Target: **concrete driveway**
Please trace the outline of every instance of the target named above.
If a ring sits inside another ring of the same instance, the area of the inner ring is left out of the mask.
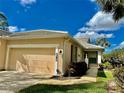
[[[42,81],[42,80],[46,80],[50,78],[50,76],[46,75],[38,75],[30,73],[22,73],[14,71],[1,71],[0,74],[0,93],[13,93],[19,90],[24,88],[38,83]]]
[[[48,75],[41,75],[29,73],[23,73],[15,71],[1,71],[0,74],[0,93],[14,93],[24,88],[28,87],[32,85],[39,84],[48,84],[63,85],[71,85],[75,84],[88,83],[96,82],[97,72],[97,68],[95,67],[94,69],[93,67],[91,68],[87,71],[87,75],[82,76],[80,79],[70,79],[70,78],[66,80],[65,78],[65,80],[61,80],[49,79],[51,77]]]

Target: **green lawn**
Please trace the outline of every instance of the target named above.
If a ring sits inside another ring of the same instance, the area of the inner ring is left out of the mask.
[[[98,77],[97,76],[97,81],[101,81],[99,82],[103,81],[101,82],[107,82],[108,80],[112,80],[113,78],[112,72],[108,70],[104,70],[106,71],[99,71],[97,75]]]
[[[112,78],[112,73],[109,71],[105,71],[105,73],[101,72],[98,72],[98,76],[97,81],[96,83],[80,84],[76,85],[54,85],[40,84],[34,85],[27,88],[19,91],[18,93],[107,93],[106,88],[106,84],[105,82],[110,79]]]

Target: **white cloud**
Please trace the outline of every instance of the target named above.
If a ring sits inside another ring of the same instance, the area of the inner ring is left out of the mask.
[[[86,31],[88,32],[79,32],[74,36],[75,38],[78,37],[86,37],[91,39],[94,40],[98,38],[112,38],[113,36],[112,32],[111,34],[104,34],[102,33],[100,34],[96,32],[91,31],[93,32]]]
[[[124,20],[123,19],[118,22],[115,22],[112,17],[112,14],[108,13],[110,14],[105,13],[101,11],[98,12],[91,18],[89,22],[86,23],[86,27],[83,27],[78,30],[81,31],[85,31],[83,32],[88,31],[113,31],[119,29],[121,24],[124,24]]]
[[[37,0],[20,0],[21,5],[25,6],[26,5],[30,5],[37,2],[35,1]]]
[[[97,0],[90,0],[91,2],[95,2]]]
[[[115,49],[119,49],[124,48],[124,41],[123,41],[116,47],[115,48]]]
[[[18,31],[18,27],[16,26],[9,26],[8,28],[10,32],[13,32]]]
[[[117,46],[117,44],[111,44],[112,48],[113,47]]]
[[[25,29],[27,28],[19,28],[16,26],[9,26],[8,28],[10,32],[23,31],[27,30]]]
[[[27,29],[25,28],[20,28],[20,31],[25,31]]]

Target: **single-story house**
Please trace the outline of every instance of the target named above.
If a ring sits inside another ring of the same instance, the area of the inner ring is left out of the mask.
[[[44,74],[57,75],[57,71],[59,70],[59,72],[63,75],[67,69],[67,68],[71,61],[72,62],[81,62],[85,60],[86,60],[88,64],[97,64],[101,63],[102,52],[104,51],[104,48],[99,46],[94,45],[87,43],[87,40],[83,38],[74,38],[71,36],[66,32],[61,31],[43,30],[37,30],[33,31],[19,32],[4,34],[0,36],[0,69],[4,69],[10,71],[12,70],[17,71],[24,72],[37,73]]]

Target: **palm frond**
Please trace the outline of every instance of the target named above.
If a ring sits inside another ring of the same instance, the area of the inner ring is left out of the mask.
[[[105,5],[103,7],[103,11],[108,12],[112,12],[114,6],[113,3],[114,2],[106,1]]]
[[[110,42],[106,40],[108,39],[104,38],[98,38],[96,41],[96,45],[99,45],[106,48],[111,46]]]
[[[6,21],[7,19],[7,17],[3,14],[5,13],[0,12],[0,17],[3,17]]]
[[[124,5],[120,4],[118,4],[115,8],[113,15],[113,19],[117,21],[122,18],[124,17]]]
[[[8,22],[6,16],[2,13],[0,11],[0,28],[1,26],[0,30],[4,30],[8,31]]]
[[[106,12],[107,13],[113,13],[113,18],[116,22],[117,21],[122,18],[124,17],[124,0],[97,0],[97,2],[101,7],[102,11]]]

